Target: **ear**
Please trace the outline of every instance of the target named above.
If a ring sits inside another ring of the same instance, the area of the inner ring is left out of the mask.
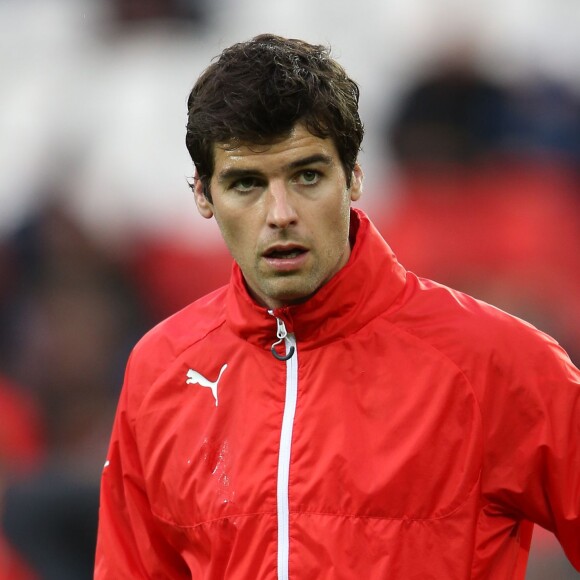
[[[199,212],[201,216],[209,220],[214,214],[212,205],[209,201],[204,194],[202,183],[196,168],[194,175],[193,181],[194,181],[193,187],[193,191],[196,205]]]
[[[350,197],[351,201],[358,201],[362,195],[363,187],[363,181],[364,175],[361,167],[357,162],[354,167],[351,178],[351,184],[349,189],[350,193]]]

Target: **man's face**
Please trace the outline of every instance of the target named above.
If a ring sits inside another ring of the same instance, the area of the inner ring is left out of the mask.
[[[232,149],[215,145],[215,169],[210,185],[212,203],[204,197],[200,181],[196,181],[195,193],[196,203],[201,215],[207,218],[215,217],[229,250],[241,269],[250,292],[259,303],[270,308],[275,308],[301,302],[313,294],[346,264],[350,253],[349,238],[349,214],[351,202],[359,199],[362,189],[362,172],[357,163],[349,186],[338,153],[332,141],[314,136],[303,125],[298,124],[288,138],[268,146],[242,146]]]

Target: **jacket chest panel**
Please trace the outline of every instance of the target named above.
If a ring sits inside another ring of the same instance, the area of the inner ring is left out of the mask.
[[[434,351],[388,338],[374,330],[313,350],[298,351],[298,386],[296,410],[292,428],[288,497],[290,513],[314,513],[383,518],[442,518],[463,504],[477,482],[481,463],[481,431],[476,401],[462,374],[446,359]],[[281,433],[286,391],[286,363],[274,359],[270,353],[247,345],[223,348],[203,344],[180,358],[153,387],[141,410],[138,423],[141,458],[149,487],[147,492],[155,514],[179,526],[193,526],[225,518],[261,514],[272,516],[277,510],[277,479]],[[214,384],[219,376],[216,397],[192,370]]]
[[[276,512],[276,476],[280,427],[284,407],[285,377],[280,364],[269,352],[237,342],[230,348],[216,348],[214,344],[202,344],[176,361],[163,377],[155,382],[141,409],[136,426],[142,464],[148,486],[147,494],[154,513],[162,519],[179,526],[191,526],[237,515]],[[217,403],[211,387],[202,383],[215,383],[219,377],[216,389]]]
[[[324,351],[301,352],[299,386],[290,474],[290,509],[296,512],[339,514],[366,517],[428,519],[446,517],[465,502],[478,482],[482,463],[482,435],[479,408],[471,388],[464,376],[449,360],[434,350],[405,337],[394,339],[380,329],[371,329],[352,338],[326,346]]]

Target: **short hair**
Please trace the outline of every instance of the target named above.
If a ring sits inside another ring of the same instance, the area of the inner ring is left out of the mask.
[[[214,145],[221,144],[235,147],[241,144],[270,144],[288,136],[295,125],[301,122],[315,136],[333,140],[345,172],[348,186],[361,146],[364,130],[358,111],[359,87],[346,73],[343,67],[330,56],[330,48],[269,34],[262,34],[246,42],[238,43],[226,48],[199,77],[188,98],[188,116],[186,145],[202,183],[205,195],[211,201],[209,186],[214,170]]]

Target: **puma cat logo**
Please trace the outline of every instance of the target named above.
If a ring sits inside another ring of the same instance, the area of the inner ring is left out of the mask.
[[[215,382],[211,381],[193,369],[189,369],[187,373],[187,377],[186,384],[199,384],[200,386],[210,388],[213,396],[215,400],[215,406],[218,406],[218,384],[224,371],[226,370],[228,364],[224,364],[221,369],[217,378]]]

